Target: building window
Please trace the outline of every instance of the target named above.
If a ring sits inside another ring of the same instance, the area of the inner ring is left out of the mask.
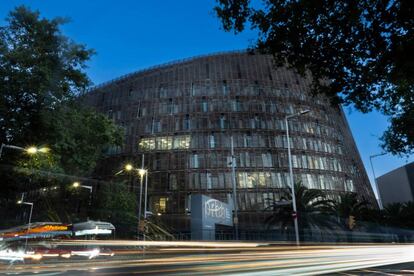
[[[207,189],[212,189],[212,177],[211,173],[207,173]]]
[[[222,90],[223,96],[227,96],[228,94],[227,82],[225,80],[223,81]]]
[[[137,116],[136,117],[138,118],[142,116],[141,111],[142,111],[141,108],[141,103],[139,103],[137,107]]]
[[[155,138],[144,138],[140,140],[139,145],[139,149],[142,150],[154,150],[155,148]]]
[[[189,130],[191,127],[191,123],[189,114],[186,114],[186,115],[183,121],[183,129],[185,130]]]
[[[190,135],[177,135],[179,136],[174,136],[174,142],[173,149],[187,149],[190,147],[191,137]]]
[[[167,137],[169,136],[165,137],[157,137],[156,140],[156,148],[160,150],[167,150],[172,149],[172,138],[171,136]]]
[[[172,190],[177,190],[178,188],[177,182],[177,178],[175,174],[170,174],[169,177],[169,189]]]
[[[190,135],[178,135],[176,136],[162,136],[154,138],[155,137],[147,138],[142,138],[139,143],[138,146],[139,150],[160,150],[183,149],[187,149],[190,147],[191,137]]]
[[[190,162],[189,167],[192,168],[199,168],[199,160],[198,156],[199,158],[198,154],[192,154],[190,157]]]
[[[208,103],[206,99],[203,99],[202,104],[202,112],[208,112]]]
[[[273,166],[272,161],[272,155],[269,153],[263,153],[262,156],[263,167],[271,167]]]
[[[211,133],[209,136],[209,147],[211,148],[215,148],[215,140],[214,133]]]
[[[246,133],[245,135],[244,133],[243,139],[244,137],[243,145],[244,143],[244,147],[250,147],[252,144],[252,138],[251,133]]]
[[[174,107],[172,99],[170,98],[167,105],[167,111],[171,116],[174,112]]]
[[[155,201],[155,208],[154,208],[157,213],[165,213],[167,209],[167,204],[168,198],[166,197],[160,197],[156,203]]]
[[[355,191],[354,187],[353,180],[349,179],[345,181],[345,191],[349,192],[353,192]]]
[[[225,127],[225,118],[224,114],[221,114],[220,116],[219,123],[220,129],[224,129]]]

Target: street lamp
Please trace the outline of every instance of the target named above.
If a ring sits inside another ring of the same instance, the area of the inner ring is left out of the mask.
[[[26,234],[25,245],[25,253],[27,249],[28,238],[29,232],[31,228],[31,221],[33,209],[34,203],[32,202],[28,202],[24,201],[24,194],[22,194],[21,199],[17,201],[17,204],[22,205],[28,205],[30,206],[30,210],[28,226]]]
[[[144,169],[144,154],[142,157],[142,167],[138,169],[139,168],[135,168],[132,164],[128,163],[124,165],[124,169],[123,169],[115,174],[116,175],[120,174],[124,172],[136,172],[140,177],[140,188],[139,197],[138,216],[138,227],[140,227],[141,220],[142,206],[142,199],[143,187],[144,175],[145,177],[145,185],[144,214],[144,219],[146,219],[147,215],[147,199],[148,179],[148,170]]]
[[[238,213],[237,192],[237,187],[235,169],[236,161],[234,151],[234,144],[233,135],[229,138],[231,138],[230,143],[231,141],[231,162],[232,182],[233,203],[234,215],[233,220],[235,232],[235,240],[239,240],[238,221]]]
[[[125,170],[128,171],[132,171],[133,170],[133,166],[130,164],[126,164],[125,166]]]
[[[39,147],[32,146],[25,148],[17,146],[11,145],[9,145],[2,143],[0,149],[0,158],[1,158],[4,147],[5,148],[13,149],[25,152],[30,155],[33,155],[39,153],[47,153],[51,150],[49,148],[45,147],[37,148]]]
[[[294,225],[295,229],[296,245],[298,246],[300,245],[299,234],[298,224],[297,211],[296,202],[295,191],[293,173],[292,164],[291,151],[289,133],[289,127],[288,120],[294,117],[300,116],[310,112],[310,110],[305,110],[298,113],[286,116],[285,119],[286,131],[287,143],[288,153],[289,171],[291,187],[292,199],[293,213]]]
[[[136,169],[137,171],[140,176],[140,189],[139,200],[138,217],[138,225],[140,228],[141,219],[142,197],[143,187],[143,183],[144,177],[147,173],[147,170],[146,170],[142,168],[140,169]],[[146,186],[145,193],[145,197],[147,194],[147,188]],[[144,214],[144,220],[146,217],[145,213]],[[145,212],[146,212],[146,205],[145,208],[144,212]],[[146,197],[145,199],[145,203],[147,201]]]
[[[382,156],[388,154],[384,152],[383,153],[375,154],[370,156],[370,163],[373,175],[374,180],[374,184],[375,184],[378,196],[378,201],[380,209],[383,209],[381,198],[379,190],[378,185],[376,178],[374,169],[372,159],[376,157]]]
[[[89,196],[89,205],[91,205],[91,200],[93,188],[92,186],[84,185],[83,186],[80,182],[76,181],[74,183],[73,181],[72,187],[77,188],[84,188],[89,190],[90,191]]]

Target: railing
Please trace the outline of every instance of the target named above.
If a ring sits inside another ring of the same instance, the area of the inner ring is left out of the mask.
[[[399,243],[414,242],[414,234],[407,234],[403,236],[393,233],[377,233],[353,231],[346,232],[340,230],[331,232],[315,230],[312,231],[306,229],[301,237],[302,241],[309,243],[319,242],[334,243],[363,243],[380,242],[389,243],[394,242]],[[279,230],[240,230],[239,237],[241,241],[264,241],[285,242],[289,243],[294,242],[295,236],[293,231],[288,231],[282,232]],[[225,231],[215,230],[215,240],[220,241],[229,241],[234,240],[234,231]],[[174,239],[182,241],[187,240],[191,240],[191,232],[181,232],[173,234]]]
[[[178,64],[186,62],[189,62],[198,59],[227,54],[239,54],[246,53],[249,51],[245,50],[235,50],[231,51],[224,51],[207,54],[199,55],[187,58],[185,58],[168,62],[162,64],[156,65],[135,71],[131,73],[126,74],[116,78],[109,81],[107,81],[87,89],[87,93],[100,88],[126,79],[134,75],[143,73],[147,72],[161,68]]]

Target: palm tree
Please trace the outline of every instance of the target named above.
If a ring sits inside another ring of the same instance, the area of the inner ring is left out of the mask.
[[[385,206],[383,212],[384,219],[386,224],[390,226],[399,227],[403,227],[405,223],[404,208],[404,204],[400,203],[392,203]]]
[[[408,228],[412,230],[414,229],[414,202],[412,201],[404,203],[402,212],[402,216],[404,219],[404,225]]]
[[[325,211],[331,214],[336,217],[336,224],[343,230],[347,232],[347,240],[352,241],[351,231],[353,228],[355,223],[362,218],[368,209],[368,202],[363,199],[361,201],[355,193],[344,193],[340,195],[339,200],[332,200],[329,207]],[[350,221],[353,220],[354,222]]]
[[[362,217],[364,212],[368,207],[368,202],[365,200],[360,200],[355,193],[345,193],[341,194],[339,200],[335,201],[331,201],[330,211],[340,219],[341,218],[347,219],[351,216],[353,216],[357,219]]]
[[[404,240],[404,231],[402,228],[406,225],[407,221],[406,214],[407,212],[404,204],[400,203],[392,203],[385,206],[383,211],[383,215],[384,219],[386,225],[391,226],[392,232],[398,236],[398,240],[401,242],[405,241]]]
[[[324,226],[329,227],[329,223],[323,215],[322,212],[328,205],[330,201],[326,199],[323,190],[308,189],[299,182],[295,184],[295,192],[297,211],[300,239],[303,240],[304,236],[304,229],[310,229],[313,227],[317,227]],[[292,215],[293,214],[291,200],[291,192],[286,190],[280,201],[274,201],[265,210],[271,210],[273,213],[264,220],[268,228],[276,226],[277,227],[284,231],[293,229],[293,225],[294,223]]]

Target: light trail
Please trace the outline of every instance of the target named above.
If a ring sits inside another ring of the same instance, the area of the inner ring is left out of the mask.
[[[143,255],[143,250],[126,250],[123,255],[121,250],[113,249],[115,256],[109,259],[81,260],[70,260],[58,263],[37,265],[36,268],[27,264],[19,264],[7,270],[0,265],[0,273],[9,272],[13,273],[70,271],[91,272],[93,267],[93,275],[128,275],[136,273],[142,274],[185,275],[214,275],[218,274],[263,276],[272,275],[313,275],[359,269],[363,269],[406,262],[414,262],[414,245],[392,245],[328,246],[305,246],[301,247],[291,246],[229,247],[230,243],[226,243],[225,247],[219,247],[216,251],[209,246],[220,243],[215,242],[211,243],[203,243],[206,248],[177,248],[173,247],[167,248],[152,248]],[[233,243],[239,246],[245,243]],[[166,245],[163,241],[161,244]]]
[[[59,241],[52,241],[48,243],[54,245],[89,245],[112,246],[129,246],[166,247],[202,247],[225,248],[249,248],[263,246],[269,246],[269,243],[238,242],[216,242],[194,241],[148,241],[126,240],[63,240]]]

